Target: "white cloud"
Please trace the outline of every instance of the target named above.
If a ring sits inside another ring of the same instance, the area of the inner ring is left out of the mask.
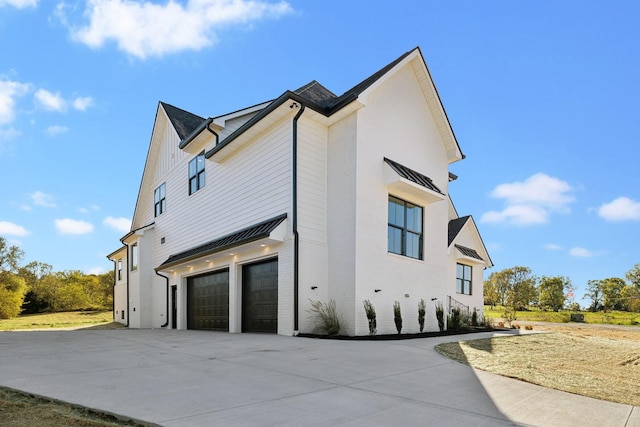
[[[561,246],[556,244],[550,243],[548,245],[547,243],[544,247],[545,250],[554,251],[559,251],[565,249]]]
[[[87,213],[98,211],[100,210],[100,206],[99,206],[95,204],[92,204],[88,207],[82,207],[78,208],[78,211],[84,214],[89,214]]]
[[[51,208],[56,207],[53,196],[49,194],[39,191],[37,191],[29,195],[34,205],[39,206],[47,207]]]
[[[129,219],[122,217],[116,218],[110,216],[104,219],[103,224],[120,232],[125,233],[130,231],[131,226],[131,222]]]
[[[502,211],[491,211],[484,214],[481,218],[482,222],[496,223],[505,222],[518,225],[529,225],[547,223],[550,212],[570,213],[569,205],[576,199],[571,195],[572,187],[566,182],[539,172],[522,182],[500,184],[492,191],[491,196],[495,198],[504,199],[506,206]]]
[[[25,83],[4,79],[0,81],[0,124],[4,124],[12,122],[15,117],[15,99],[28,93],[30,89],[30,85]]]
[[[48,127],[45,131],[47,135],[52,137],[65,133],[69,130],[69,128],[64,126],[58,125],[55,125]]]
[[[90,107],[94,105],[94,101],[92,97],[76,97],[72,102],[73,108],[80,111],[84,111]]]
[[[107,270],[102,267],[90,267],[92,268],[85,269],[85,273],[91,275],[91,274],[96,275],[104,274],[105,273],[109,271]]]
[[[7,5],[15,7],[19,9],[29,7],[33,7],[37,6],[38,0],[0,0],[0,7]]]
[[[138,58],[157,57],[185,50],[199,50],[216,42],[215,30],[231,24],[241,24],[267,17],[277,17],[293,11],[290,5],[283,1],[272,3],[260,0],[187,0],[185,4],[172,0],[160,5],[147,1],[117,0],[89,0],[84,15],[90,19],[88,25],[79,28],[70,26],[72,39],[97,49],[110,40],[115,42],[120,50]],[[63,7],[58,6],[56,12],[62,23],[68,22]]]
[[[65,111],[66,107],[66,102],[62,96],[58,93],[53,93],[44,89],[38,89],[35,93],[35,97],[38,104],[45,109],[51,111],[55,111],[60,112]]]
[[[4,235],[19,236],[19,237],[28,235],[29,233],[25,228],[21,226],[11,222],[5,221],[0,221],[0,235]]]
[[[610,202],[603,204],[598,210],[598,215],[608,221],[640,220],[640,202],[638,202],[626,197],[619,197]]]
[[[92,233],[94,228],[93,224],[85,221],[71,219],[65,218],[67,219],[56,219],[54,222],[56,229],[62,234],[66,234],[79,235]]]
[[[585,248],[581,247],[575,247],[571,249],[570,249],[569,253],[571,256],[578,257],[591,257],[595,255],[594,253]]]

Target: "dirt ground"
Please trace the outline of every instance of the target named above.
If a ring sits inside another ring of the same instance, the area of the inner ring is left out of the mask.
[[[640,406],[640,327],[628,327],[607,325],[533,323],[533,330],[545,333],[448,343],[437,346],[437,350],[447,356],[476,368],[551,388],[609,401]],[[514,322],[522,327],[532,322]]]

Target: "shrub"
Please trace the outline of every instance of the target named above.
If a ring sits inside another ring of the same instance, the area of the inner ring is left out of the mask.
[[[514,329],[518,329],[518,330],[520,329],[520,325],[518,324],[511,324],[511,328]]]
[[[402,323],[401,310],[399,301],[394,301],[393,307],[394,315],[394,321],[399,335],[401,332],[402,327]]]
[[[462,322],[460,310],[459,308],[452,308],[451,311],[451,315],[447,315],[447,326],[448,330],[455,331],[459,331],[462,327]]]
[[[420,328],[420,332],[423,332],[425,319],[426,305],[425,300],[421,299],[418,304],[418,320]]]
[[[337,314],[335,300],[331,299],[327,304],[317,300],[310,300],[311,308],[308,310],[315,319],[317,323],[316,327],[314,329],[314,333],[317,332],[325,333],[331,336],[337,335],[340,333],[341,327],[339,318]]]
[[[525,329],[528,330],[533,330],[533,326],[529,324],[527,324],[526,326],[525,324]]]
[[[496,326],[499,328],[504,328],[504,322],[497,322]]]
[[[478,316],[476,308],[474,307],[471,317],[470,323],[472,327],[477,327],[478,325]]]
[[[372,304],[369,300],[364,300],[363,302],[366,315],[368,320],[369,332],[370,335],[375,335],[377,330],[376,317],[376,313],[375,309]]]
[[[436,315],[436,316],[438,323],[439,329],[441,332],[444,331],[445,322],[444,321],[444,309],[442,303],[443,302],[437,301],[435,305]]]

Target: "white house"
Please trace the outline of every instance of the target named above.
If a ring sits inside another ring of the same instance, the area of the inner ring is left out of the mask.
[[[378,334],[395,333],[393,301],[400,301],[404,333],[418,332],[418,302],[423,298],[427,303],[425,331],[438,330],[434,306],[438,300],[446,306],[458,304],[483,311],[483,270],[493,265],[472,218],[459,217],[448,194],[449,185],[456,177],[449,172],[449,165],[464,158],[419,48],[414,48],[338,97],[315,80],[295,91],[286,91],[274,100],[206,119],[162,102],[158,106],[130,232],[121,239],[122,246],[107,257],[115,263],[115,319],[133,328],[211,329],[233,332],[272,332],[287,335],[313,331],[316,325],[309,314],[310,300],[335,301],[346,335],[368,335],[368,324],[362,301],[370,300],[377,312]]]

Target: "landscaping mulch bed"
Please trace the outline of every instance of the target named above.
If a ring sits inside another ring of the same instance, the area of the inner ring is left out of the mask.
[[[304,333],[297,334],[298,337],[323,339],[346,340],[371,341],[398,340],[421,338],[437,337],[466,334],[502,330],[500,329],[485,327],[474,327],[476,328],[466,329],[455,331],[428,332],[405,334],[388,334],[356,336],[331,335],[327,335]]]
[[[503,337],[439,344],[436,348],[441,354],[479,369],[543,386],[599,399],[640,406],[640,327],[611,328],[595,327],[587,325],[549,325],[535,326],[536,330],[543,330],[550,333]]]

